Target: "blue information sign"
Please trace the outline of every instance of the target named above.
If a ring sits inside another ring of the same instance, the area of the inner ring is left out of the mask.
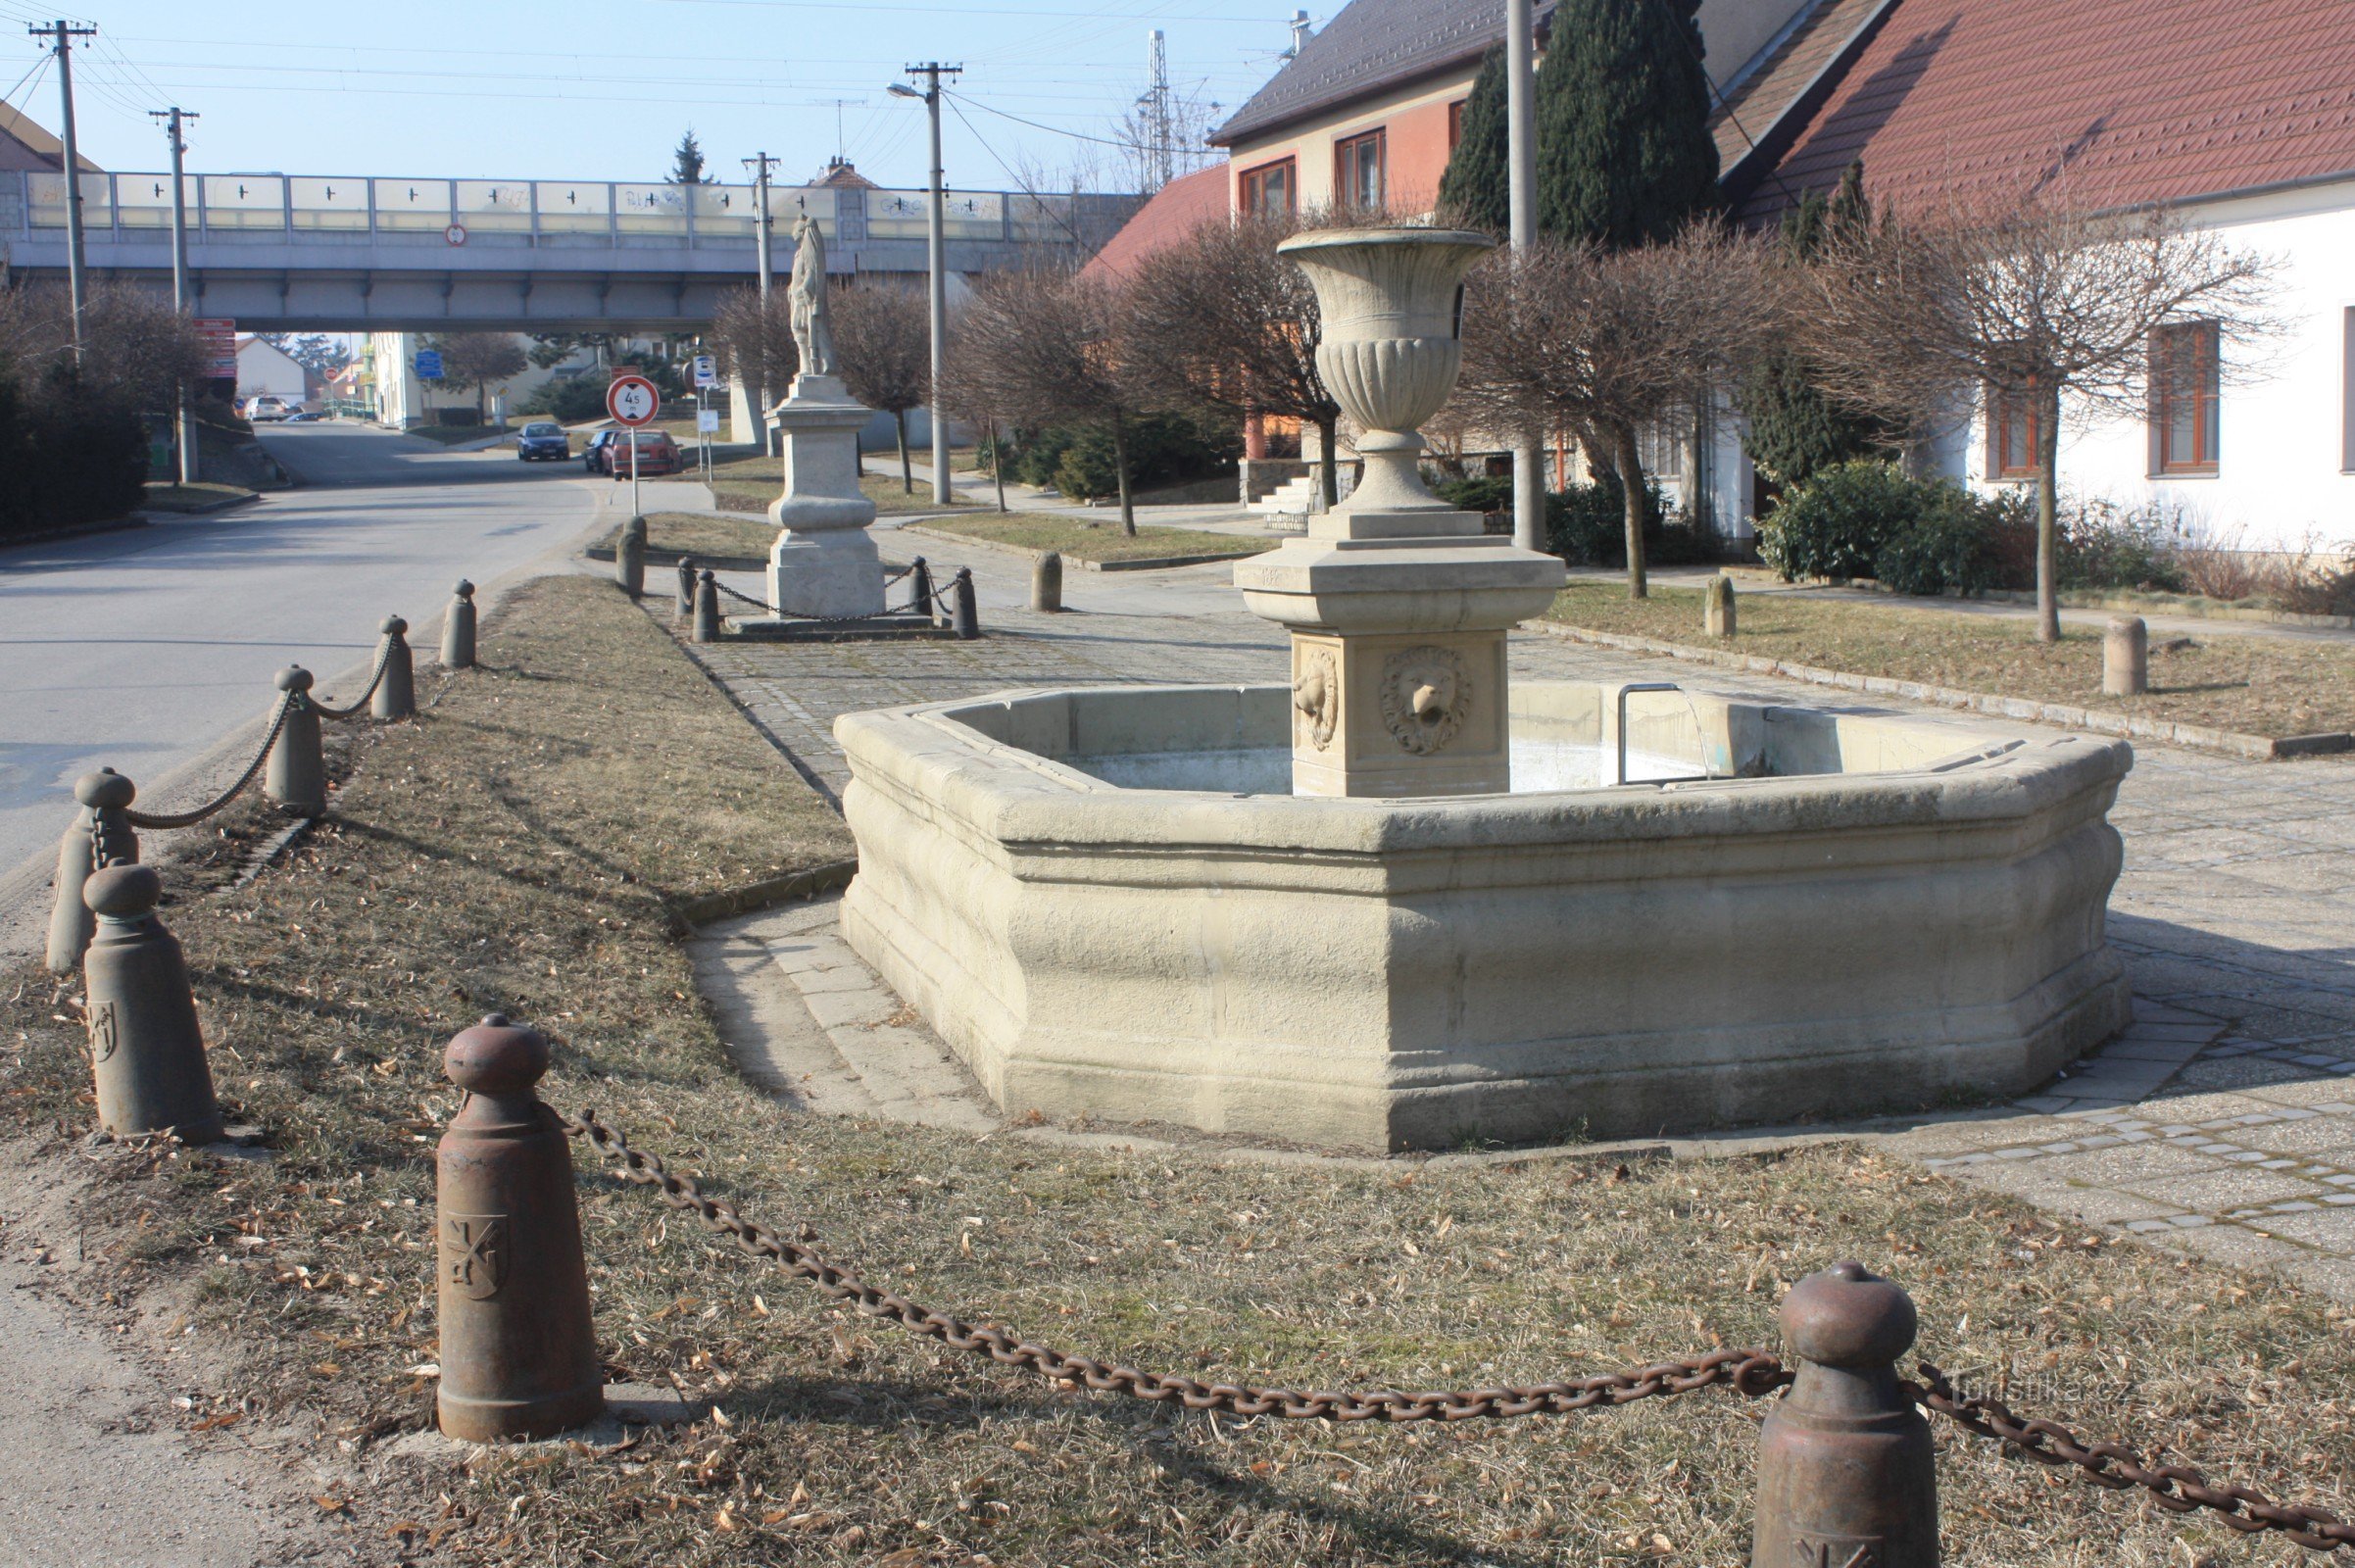
[[[442,354],[436,350],[419,350],[416,357],[416,373],[420,380],[438,380],[444,378]]]

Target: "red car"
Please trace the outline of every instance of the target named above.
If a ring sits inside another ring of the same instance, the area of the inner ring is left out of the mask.
[[[631,471],[630,442],[635,441],[637,472],[640,477],[671,475],[683,471],[684,462],[681,450],[672,436],[661,430],[615,431],[601,432],[586,458],[616,480],[629,478]]]

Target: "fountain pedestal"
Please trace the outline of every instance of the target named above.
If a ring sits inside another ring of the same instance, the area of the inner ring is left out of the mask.
[[[850,397],[839,377],[807,373],[796,376],[789,396],[771,412],[783,431],[785,492],[768,510],[781,531],[771,550],[768,573],[768,603],[779,616],[837,618],[879,614],[884,609],[883,574],[876,547],[866,530],[877,511],[860,491],[858,435],[872,412]]]
[[[1249,609],[1287,627],[1292,635],[1294,788],[1300,795],[1388,797],[1502,793],[1509,788],[1505,638],[1509,627],[1546,609],[1566,578],[1560,561],[1485,535],[1480,515],[1451,509],[1429,494],[1419,477],[1420,426],[1447,400],[1460,368],[1461,277],[1492,241],[1477,232],[1358,228],[1302,234],[1281,245],[1316,288],[1322,322],[1317,365],[1339,404],[1365,431],[1356,444],[1366,471],[1349,502],[1311,520],[1307,535],[1237,565],[1235,579]]]

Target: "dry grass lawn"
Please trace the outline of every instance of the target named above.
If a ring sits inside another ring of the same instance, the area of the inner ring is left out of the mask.
[[[2100,629],[2067,625],[2058,645],[2039,644],[2026,618],[1754,593],[1739,597],[1739,633],[1729,651],[1840,670],[2279,737],[2355,729],[2355,643],[2204,631],[2179,647],[2166,634],[2153,634],[2148,696],[2110,698],[2100,692],[2102,658]],[[1549,618],[1578,626],[1706,646],[1699,593],[1654,586],[1647,601],[1630,601],[1619,584],[1580,580],[1558,597]]]
[[[600,1340],[615,1375],[717,1402],[725,1415],[601,1448],[580,1443],[476,1453],[386,1443],[427,1422],[434,1351],[430,1147],[455,1104],[437,1060],[452,1031],[500,1007],[558,1037],[549,1099],[601,1113],[759,1216],[923,1301],[1133,1364],[1227,1378],[1415,1388],[1543,1380],[1769,1338],[1778,1295],[1801,1273],[1852,1253],[1916,1290],[1927,1349],[1950,1366],[2010,1368],[2067,1414],[2346,1512],[2355,1344],[2348,1315],[2297,1290],[2108,1241],[1872,1153],[1833,1148],[1779,1160],[1270,1166],[1204,1145],[1152,1153],[801,1115],[742,1085],[697,1001],[673,913],[678,899],[843,855],[845,832],[654,625],[600,580],[539,582],[485,627],[486,670],[441,684],[419,721],[368,732],[342,763],[334,818],[282,865],[231,887],[236,842],[268,824],[242,815],[218,853],[174,873],[169,918],[189,949],[221,1092],[275,1151],[268,1163],[115,1152],[83,1201],[86,1294],[145,1344],[185,1325],[221,1355],[179,1418],[191,1428],[300,1415],[321,1464],[369,1467],[370,1485],[324,1498],[362,1560],[505,1564],[1274,1565],[1305,1564],[1710,1565],[1744,1563],[1758,1407],[1717,1391],[1572,1419],[1407,1428],[1229,1421],[1054,1389],[832,1307],[593,1169],[580,1177]],[[2300,1553],[2069,1482],[1950,1430],[1939,1434],[1948,1562],[1968,1568],[2293,1562]],[[39,1171],[90,1168],[72,1149],[91,1114],[74,997],[27,970],[1,988],[0,1127]]]
[[[1116,514],[1103,519],[1062,514],[990,514],[927,521],[927,528],[1034,549],[1055,550],[1074,559],[1104,562],[1179,557],[1243,558],[1274,548],[1274,542],[1246,536],[1141,522],[1135,537],[1122,534]]]
[[[714,465],[712,486],[715,503],[722,510],[761,513],[777,498],[782,488],[781,460],[753,453]],[[885,514],[949,512],[980,503],[984,493],[974,480],[960,486],[960,498],[946,509],[933,499],[929,484],[918,482],[913,494],[908,493],[896,473],[890,476],[868,474],[861,478],[861,492]]]
[[[649,550],[672,552],[704,560],[725,557],[765,558],[777,536],[776,526],[764,520],[713,513],[664,511],[647,514]],[[618,525],[601,543],[608,549],[618,548]]]

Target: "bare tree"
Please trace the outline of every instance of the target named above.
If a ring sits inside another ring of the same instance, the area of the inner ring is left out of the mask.
[[[764,297],[756,287],[740,287],[720,297],[710,335],[718,368],[723,375],[742,381],[755,404],[754,416],[765,448],[768,405],[791,385],[801,367],[791,325],[788,291],[778,287]]]
[[[925,301],[914,293],[885,285],[837,289],[831,299],[831,318],[843,379],[850,393],[864,405],[894,415],[905,492],[913,493],[907,419],[908,412],[924,404],[929,396],[929,317]]]
[[[2279,329],[2270,313],[2272,261],[2185,224],[2169,210],[2105,214],[2049,190],[2003,205],[1956,201],[1830,237],[1806,278],[1796,324],[1834,392],[1926,431],[1947,426],[1984,397],[2029,410],[2038,492],[2038,636],[2057,641],[2057,454],[2063,416],[2098,420],[2143,411],[2153,389],[2154,330],[2175,324],[2209,324],[2222,344],[2253,342]],[[2232,368],[2253,374],[2253,361]]]
[[[1703,221],[1667,243],[1607,252],[1593,244],[1545,239],[1519,256],[1493,258],[1477,272],[1463,329],[1465,367],[1459,396],[1493,429],[1572,429],[1590,452],[1604,456],[1623,486],[1630,597],[1647,597],[1644,532],[1648,498],[1638,438],[1644,427],[1691,413],[1750,357],[1772,329],[1758,242]]]
[[[203,379],[210,371],[210,357],[191,320],[163,298],[129,284],[101,279],[90,287],[83,312],[83,353],[77,365],[74,357],[71,306],[66,290],[51,286],[0,287],[0,376],[29,389],[51,374],[70,375],[81,388],[118,399],[136,409],[159,411],[171,408],[181,384]]]
[[[1127,441],[1129,425],[1146,406],[1145,378],[1138,371],[1130,339],[1130,292],[1121,283],[1095,274],[1027,270],[990,274],[977,283],[962,316],[962,329],[954,341],[959,403],[985,408],[1018,424],[1083,426],[1104,430],[1112,444],[1123,533],[1136,535]]]
[[[1315,426],[1321,438],[1320,480],[1327,508],[1339,503],[1336,451],[1340,411],[1316,365],[1320,323],[1315,297],[1302,270],[1275,250],[1279,242],[1300,228],[1297,218],[1248,217],[1236,221],[1213,218],[1177,243],[1146,258],[1132,281],[1134,355],[1150,390],[1161,397],[1244,418],[1272,415]]]
[[[524,350],[512,334],[501,332],[461,332],[441,335],[430,344],[442,353],[443,382],[461,391],[471,389],[475,392],[478,420],[483,415],[488,388],[521,373],[528,364]]]

